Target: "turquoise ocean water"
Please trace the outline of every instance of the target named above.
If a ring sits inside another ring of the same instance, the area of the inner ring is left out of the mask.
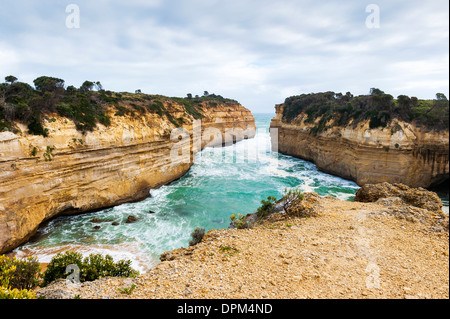
[[[192,168],[185,176],[169,185],[151,192],[152,197],[137,203],[126,204],[98,212],[68,217],[58,217],[39,229],[37,236],[14,251],[15,255],[22,257],[30,255],[37,256],[40,262],[49,262],[52,256],[58,252],[68,250],[75,250],[87,255],[91,253],[111,254],[115,259],[132,259],[134,268],[144,272],[159,263],[159,254],[165,251],[187,246],[192,232],[197,226],[204,227],[207,231],[213,229],[228,228],[230,215],[234,213],[251,214],[260,206],[260,201],[270,196],[280,198],[285,188],[298,187],[307,192],[314,191],[322,195],[330,195],[345,200],[351,200],[359,187],[353,182],[320,172],[314,164],[288,156],[272,152],[269,127],[273,114],[255,114],[257,133],[254,139],[246,140],[225,148],[208,148],[199,153]],[[113,220],[121,224],[113,227],[112,222],[96,224],[90,222],[93,218]],[[126,224],[126,220],[131,214],[139,219],[136,223]],[[100,226],[100,230],[95,230],[93,226]],[[448,194],[445,200],[448,207]],[[150,210],[157,214],[149,214]]]

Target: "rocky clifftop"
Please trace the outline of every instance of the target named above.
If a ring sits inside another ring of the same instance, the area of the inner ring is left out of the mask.
[[[108,126],[98,123],[93,131],[80,131],[73,120],[58,114],[46,114],[42,122],[47,137],[29,134],[26,125],[14,122],[14,134],[11,130],[0,133],[0,253],[11,250],[31,237],[42,222],[59,215],[81,213],[142,199],[149,196],[149,191],[181,177],[191,166],[196,152],[208,145],[219,145],[253,137],[255,133],[255,120],[250,111],[236,102],[206,100],[197,104],[194,110],[181,99],[166,98],[157,104],[154,112],[145,111],[145,100],[140,101],[123,99],[116,105],[105,106],[105,114],[111,119]]]
[[[318,168],[324,171],[356,182],[360,185],[382,183],[380,182],[402,183],[412,187],[427,187],[441,183],[449,179],[449,133],[448,129],[437,130],[429,129],[413,122],[409,123],[396,118],[392,119],[382,127],[371,127],[374,123],[369,119],[355,123],[351,120],[347,123],[339,125],[333,117],[320,116],[311,121],[306,113],[298,113],[294,120],[286,121],[285,116],[285,104],[276,105],[276,116],[272,121],[271,126],[272,130],[278,129],[278,143],[273,144],[279,152],[314,162]]]
[[[448,243],[448,216],[442,213],[440,199],[429,192],[400,185],[382,185],[367,186],[364,191],[371,196],[361,196],[366,202],[349,202],[330,197],[321,197],[314,193],[306,193],[299,209],[309,212],[305,218],[279,211],[274,213],[251,229],[211,230],[198,245],[164,253],[161,257],[162,263],[137,278],[107,278],[76,285],[67,284],[65,280],[56,281],[46,288],[38,290],[37,295],[49,298],[72,298],[76,295],[83,299],[114,298],[160,299],[164,298],[221,299],[311,299],[404,299],[447,299],[449,295]],[[129,288],[133,285],[135,289],[128,295],[121,293],[119,289]],[[423,195],[429,202],[428,209],[420,208]],[[314,209],[314,217],[309,213]]]

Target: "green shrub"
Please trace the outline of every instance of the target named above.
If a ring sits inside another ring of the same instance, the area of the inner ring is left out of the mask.
[[[73,118],[74,114],[72,109],[69,105],[65,104],[61,104],[56,106],[57,111],[61,116],[69,118]]]
[[[222,253],[226,253],[224,254],[229,257],[233,257],[235,254],[239,254],[240,252],[239,250],[234,247],[230,246],[227,245],[227,246],[220,245],[219,248]]]
[[[103,114],[99,115],[98,118],[99,122],[105,126],[109,126],[111,125],[111,121],[109,116],[105,115],[101,115]]]
[[[0,258],[0,299],[36,299],[35,293],[31,289],[35,288],[39,283],[38,277],[40,270],[40,265],[35,258],[29,258],[24,260],[20,260],[14,257],[10,258],[3,255]]]
[[[293,206],[294,205],[298,202],[303,200],[304,199],[304,195],[300,189],[299,188],[289,189],[285,188],[283,196],[283,200],[282,202],[284,211],[289,214],[291,213],[291,210]]]
[[[275,197],[271,196],[270,196],[266,199],[268,200],[262,200],[261,202],[262,206],[257,209],[257,215],[259,218],[263,218],[268,216],[271,212],[272,214],[276,201],[277,201]]]
[[[52,161],[53,157],[54,156],[52,152],[55,150],[55,146],[54,145],[53,147],[47,146],[46,150],[43,155],[43,156],[46,162],[47,161]]]
[[[41,135],[45,137],[49,136],[48,135],[48,130],[43,127],[40,117],[37,115],[33,115],[30,122],[28,125],[29,134],[36,135]]]
[[[249,225],[247,221],[246,220],[246,216],[243,215],[239,213],[238,215],[234,214],[233,214],[230,216],[231,224],[232,225],[238,229],[244,229],[249,228]]]
[[[37,147],[33,147],[31,151],[30,152],[30,156],[35,157],[36,157],[38,151]]]
[[[97,254],[92,254],[84,259],[80,253],[68,251],[64,253],[59,253],[53,257],[46,270],[43,276],[43,281],[42,285],[46,286],[55,280],[62,278],[67,278],[66,269],[68,265],[76,265],[80,271],[80,282],[93,281],[102,277],[135,277],[139,275],[139,272],[131,268],[131,260],[120,260],[119,262],[115,263],[112,257],[108,255],[104,256]]]
[[[299,95],[286,98],[283,110],[283,121],[290,123],[296,119],[300,114],[306,114],[305,123],[314,123],[315,120],[321,117],[324,119],[336,119],[332,125],[337,125],[341,126],[346,125],[352,120],[354,125],[369,120],[371,129],[375,129],[380,127],[384,128],[395,118],[405,122],[414,122],[425,126],[430,129],[439,130],[449,128],[449,102],[444,94],[438,93],[435,100],[419,100],[414,97],[410,98],[404,95],[400,95],[396,101],[392,96],[378,89],[371,89],[370,95],[353,96],[349,91],[344,95],[341,93],[329,92],[306,94]],[[312,129],[311,134],[315,135],[325,129],[324,123],[320,123]]]
[[[68,251],[64,253],[59,253],[51,259],[51,262],[47,265],[47,269],[44,273],[42,286],[46,286],[56,279],[65,278],[67,277],[66,271],[66,267],[70,265],[77,265],[80,270],[83,268],[83,257],[81,253]]]
[[[34,291],[25,289],[20,290],[18,289],[13,289],[6,287],[0,285],[0,299],[36,299],[36,295]]]

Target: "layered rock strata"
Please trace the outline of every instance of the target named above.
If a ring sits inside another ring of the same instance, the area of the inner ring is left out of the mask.
[[[276,106],[276,116],[271,123],[272,134],[278,133],[278,140],[273,145],[275,149],[282,153],[314,162],[320,170],[348,179],[353,180],[360,185],[380,183],[384,182],[405,184],[411,187],[428,187],[442,183],[449,179],[449,130],[437,132],[394,119],[386,128],[370,129],[368,121],[354,125],[351,123],[344,127],[329,124],[327,129],[317,134],[310,133],[320,120],[318,117],[314,123],[305,123],[306,116],[301,114],[291,123],[283,122],[283,104]]]
[[[145,114],[116,116],[114,107],[108,108],[112,123],[108,127],[98,124],[94,131],[82,135],[71,120],[50,114],[44,122],[50,137],[29,135],[25,126],[17,124],[20,130],[17,134],[10,132],[0,132],[0,253],[6,252],[26,241],[35,233],[41,223],[58,215],[82,213],[142,199],[149,196],[149,191],[179,178],[186,173],[193,164],[195,153],[207,146],[220,145],[254,137],[255,131],[255,120],[250,111],[239,104],[222,103],[206,104],[199,111],[203,117],[197,121],[188,113],[183,105],[171,102],[164,105],[168,113],[164,115],[149,112]],[[169,113],[173,119],[183,119],[183,126],[177,129],[167,117]]]

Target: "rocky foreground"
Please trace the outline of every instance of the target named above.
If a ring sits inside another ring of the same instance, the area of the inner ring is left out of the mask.
[[[159,299],[163,298],[202,299],[268,298],[273,299],[334,298],[449,298],[449,247],[448,216],[442,213],[440,201],[434,194],[421,189],[410,189],[402,185],[381,184],[373,187],[362,188],[355,199],[367,202],[348,202],[329,197],[322,198],[314,193],[306,194],[301,207],[312,217],[302,218],[288,215],[283,212],[275,213],[252,229],[211,230],[197,246],[164,253],[161,257],[161,264],[137,278],[104,278],[94,282],[79,284],[68,284],[63,279],[37,291],[37,295],[49,298],[117,298]]]

